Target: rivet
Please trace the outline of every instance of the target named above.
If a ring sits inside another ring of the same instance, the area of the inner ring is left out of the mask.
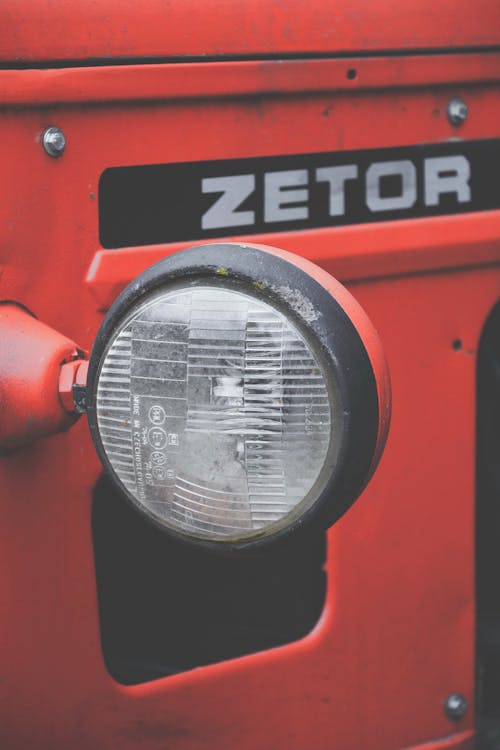
[[[447,106],[447,113],[450,123],[455,126],[459,126],[467,119],[468,113],[468,106],[460,97],[454,97],[449,102]]]
[[[444,709],[447,716],[451,721],[457,721],[464,717],[468,707],[467,701],[463,695],[457,692],[449,695],[446,699]]]
[[[60,128],[52,126],[48,128],[43,132],[42,143],[45,150],[48,155],[54,158],[60,157],[64,152],[66,145],[66,139],[64,134]]]

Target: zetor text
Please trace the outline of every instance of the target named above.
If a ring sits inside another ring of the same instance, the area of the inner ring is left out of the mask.
[[[203,194],[220,194],[201,218],[201,229],[206,230],[253,225],[262,221],[266,223],[308,221],[318,195],[326,196],[321,206],[316,205],[314,209],[329,217],[342,217],[354,212],[388,212],[411,209],[419,204],[426,207],[438,207],[444,195],[454,196],[457,203],[464,204],[471,202],[471,170],[469,160],[463,155],[424,157],[418,169],[410,159],[373,162],[366,169],[354,164],[320,167],[313,169],[306,168],[201,178],[201,190]],[[323,186],[320,194],[317,186]]]

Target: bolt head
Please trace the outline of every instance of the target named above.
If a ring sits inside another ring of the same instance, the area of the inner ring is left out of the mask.
[[[460,97],[456,97],[451,99],[447,106],[447,110],[448,118],[451,124],[455,126],[459,126],[461,124],[467,119],[468,113],[468,106]]]
[[[48,155],[55,158],[60,157],[64,152],[66,145],[66,139],[62,130],[56,127],[49,127],[43,132],[42,143],[45,150]]]
[[[451,693],[446,699],[444,709],[447,717],[452,721],[457,721],[464,717],[468,707],[467,701],[463,695],[459,693]]]

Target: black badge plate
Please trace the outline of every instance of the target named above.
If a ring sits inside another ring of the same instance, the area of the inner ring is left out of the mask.
[[[350,151],[108,168],[101,175],[99,190],[100,239],[103,247],[114,248],[304,229],[489,210],[500,207],[500,140],[458,141],[396,148]]]

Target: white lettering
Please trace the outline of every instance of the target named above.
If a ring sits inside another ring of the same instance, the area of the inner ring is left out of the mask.
[[[212,229],[250,225],[255,223],[255,212],[250,210],[240,211],[236,210],[241,204],[255,189],[255,176],[251,174],[244,175],[204,178],[202,180],[202,190],[203,194],[216,193],[223,193],[203,215],[201,221],[202,229]]]
[[[313,168],[314,179],[318,184],[326,183],[328,191],[328,206],[325,200],[326,196],[322,188],[320,197],[321,204],[315,208],[315,219],[320,211],[324,218],[345,216],[352,209],[355,217],[363,207],[359,205],[347,206],[346,193],[359,203],[362,188],[370,212],[385,212],[412,208],[419,201],[420,208],[439,205],[444,194],[455,196],[457,203],[471,202],[471,165],[464,155],[423,158],[423,185],[419,184],[421,169],[419,163],[419,173],[412,160],[379,161],[369,164],[364,174],[357,163]],[[261,175],[249,174],[201,178],[202,194],[220,193],[201,219],[201,228],[206,230],[248,227],[251,232],[257,222],[262,228],[262,223],[292,222],[309,220],[310,210],[309,169],[303,169],[265,172]],[[347,181],[363,180],[364,185],[351,193],[346,190]],[[245,210],[240,207],[251,195],[253,210]],[[138,405],[134,404],[134,414],[138,412]]]
[[[469,161],[462,155],[435,157],[424,159],[424,198],[426,206],[435,206],[439,205],[441,194],[455,193],[459,203],[466,203],[471,201],[471,189],[469,184],[471,173]]]
[[[308,219],[309,214],[308,205],[290,206],[289,204],[305,203],[308,199],[308,188],[296,189],[289,188],[308,184],[308,170],[286,170],[266,173],[264,177],[264,219],[265,223]]]
[[[410,208],[417,202],[417,180],[416,169],[412,162],[408,160],[373,163],[366,172],[366,202],[369,209],[373,212]],[[397,196],[382,196],[380,186],[381,178],[391,176],[401,177],[401,193]]]
[[[329,216],[341,216],[345,214],[345,183],[347,180],[354,179],[358,176],[358,169],[356,165],[344,165],[346,166],[326,167],[316,169],[316,182],[327,182],[329,185]]]

